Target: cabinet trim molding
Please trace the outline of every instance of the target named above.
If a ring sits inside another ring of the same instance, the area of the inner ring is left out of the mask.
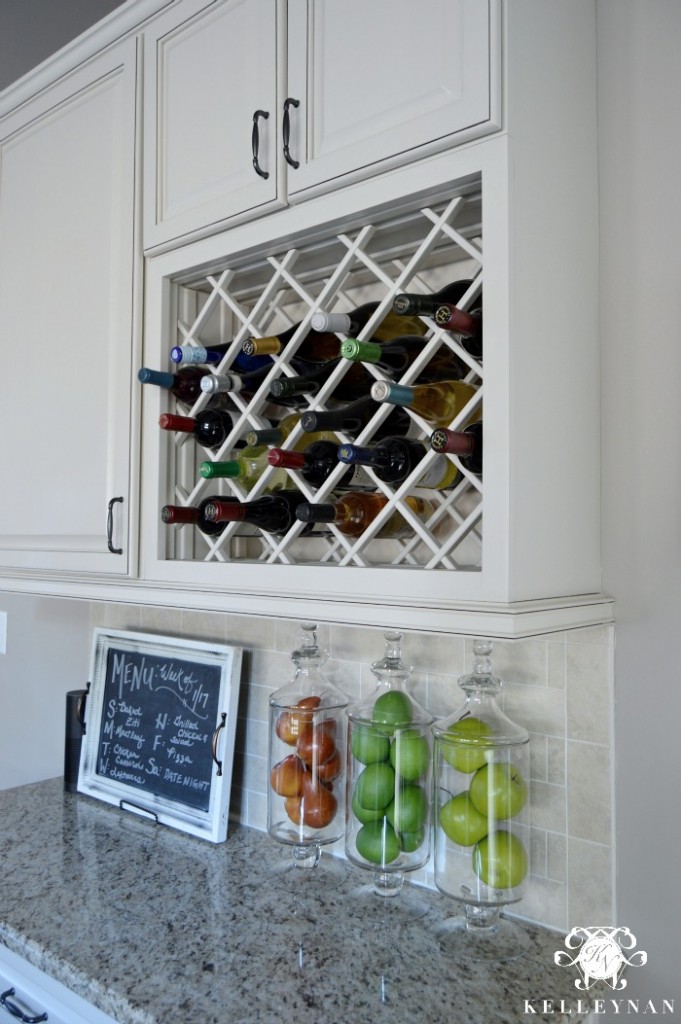
[[[107,577],[74,578],[42,574],[0,575],[0,591],[140,606],[172,608],[238,615],[303,619],[307,618],[350,625],[385,625],[385,605],[378,602],[320,600],[297,595],[294,603],[289,598],[257,593],[227,593],[221,588],[193,587],[172,582],[151,584],[132,580],[121,581]],[[509,603],[473,602],[445,605],[441,601],[435,606],[390,603],[391,627],[415,631],[467,635],[480,635],[502,639],[518,639],[612,623],[615,616],[615,601],[608,595],[597,593],[563,598]]]

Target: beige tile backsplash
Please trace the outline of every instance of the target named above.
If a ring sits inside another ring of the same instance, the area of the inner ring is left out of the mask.
[[[503,705],[507,713],[531,733],[531,883],[526,897],[514,909],[519,915],[565,932],[572,926],[614,921],[614,861],[612,845],[612,808],[613,626],[599,626],[514,641],[494,641],[492,656],[494,672],[504,681]],[[92,624],[230,643],[245,648],[244,675],[240,698],[230,814],[255,828],[266,828],[267,722],[269,694],[292,677],[290,652],[300,638],[296,621],[108,604],[92,604]],[[473,638],[406,632],[402,646],[405,658],[413,667],[412,694],[437,717],[451,712],[462,700],[457,678],[471,668]],[[383,645],[381,629],[347,626],[320,625],[320,641],[330,652],[327,668],[330,678],[354,700],[369,694],[376,683],[369,664],[382,656]],[[432,869],[427,867],[414,880],[433,887]]]

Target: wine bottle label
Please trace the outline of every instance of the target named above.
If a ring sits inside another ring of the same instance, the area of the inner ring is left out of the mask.
[[[443,483],[450,473],[450,463],[446,460],[434,460],[423,475],[418,480],[418,486],[423,488],[438,489]]]

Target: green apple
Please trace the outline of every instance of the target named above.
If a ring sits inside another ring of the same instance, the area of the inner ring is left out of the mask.
[[[384,810],[394,798],[395,792],[395,772],[391,765],[386,762],[377,762],[366,766],[360,774],[356,782],[355,793],[358,805],[367,810]]]
[[[386,821],[364,824],[356,836],[356,848],[359,854],[366,860],[372,863],[381,865],[390,863],[398,857],[401,851],[400,843],[394,830]]]
[[[387,760],[390,752],[390,742],[388,737],[377,729],[369,725],[358,724],[352,726],[352,732],[350,744],[351,753],[357,760],[366,765],[372,763]]]
[[[489,748],[487,741],[491,734],[490,726],[482,720],[473,716],[469,716],[451,725],[441,736],[440,744],[443,758],[453,767],[463,773],[470,773],[482,767],[486,762],[486,752]]]
[[[413,785],[409,785],[399,789],[395,798],[388,807],[386,812],[388,821],[398,833],[416,832],[425,825],[428,815],[429,803],[427,795],[423,788]]]
[[[440,825],[448,838],[461,846],[470,846],[475,844],[487,834],[489,829],[488,819],[478,811],[472,802],[468,792],[461,792],[442,805],[439,812]]]
[[[354,815],[362,824],[366,824],[379,821],[385,816],[385,808],[368,809],[361,806],[357,799],[356,788],[352,795],[351,805],[352,811]]]
[[[408,697],[400,690],[388,690],[379,696],[374,704],[372,715],[372,722],[377,725],[384,734],[392,735],[396,726],[409,724],[412,718],[411,706]]]
[[[406,729],[396,731],[395,737],[390,747],[390,762],[399,777],[408,782],[415,782],[426,774],[431,761],[431,752],[428,740],[415,729]]]
[[[422,828],[414,832],[403,832],[399,834],[399,839],[401,846],[403,852],[408,853],[415,852],[423,843],[426,837],[426,830]]]
[[[473,869],[478,877],[487,885],[495,889],[509,889],[520,885],[528,871],[528,859],[523,843],[512,833],[505,830],[497,830],[491,832],[475,845],[472,856]]]
[[[525,805],[528,794],[527,786],[520,773],[513,764],[501,763],[486,764],[475,772],[469,787],[470,797],[476,809],[483,815],[498,819],[505,819],[515,816]]]

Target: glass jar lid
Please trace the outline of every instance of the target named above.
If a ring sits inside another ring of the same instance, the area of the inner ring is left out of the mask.
[[[349,703],[347,697],[328,680],[323,671],[323,667],[328,659],[329,652],[319,647],[317,636],[317,623],[304,623],[301,627],[301,635],[297,648],[292,651],[290,656],[295,666],[293,678],[270,696],[270,705],[274,707],[294,707],[299,705],[301,700],[310,701],[307,705],[310,709],[343,708]]]
[[[382,658],[372,663],[370,667],[378,682],[375,689],[366,700],[351,706],[348,713],[351,720],[360,721],[399,728],[410,725],[430,725],[433,721],[433,716],[417,702],[405,688],[408,678],[412,675],[413,667],[404,663],[401,651],[402,633],[398,631],[387,631],[383,633],[385,644]]]
[[[529,742],[529,733],[521,726],[512,721],[501,709],[497,702],[502,692],[502,680],[492,673],[491,657],[492,642],[484,639],[476,639],[474,643],[474,661],[472,671],[460,677],[458,683],[465,693],[465,701],[450,715],[437,721],[433,727],[435,736],[445,742],[466,746],[488,747],[521,744]]]

